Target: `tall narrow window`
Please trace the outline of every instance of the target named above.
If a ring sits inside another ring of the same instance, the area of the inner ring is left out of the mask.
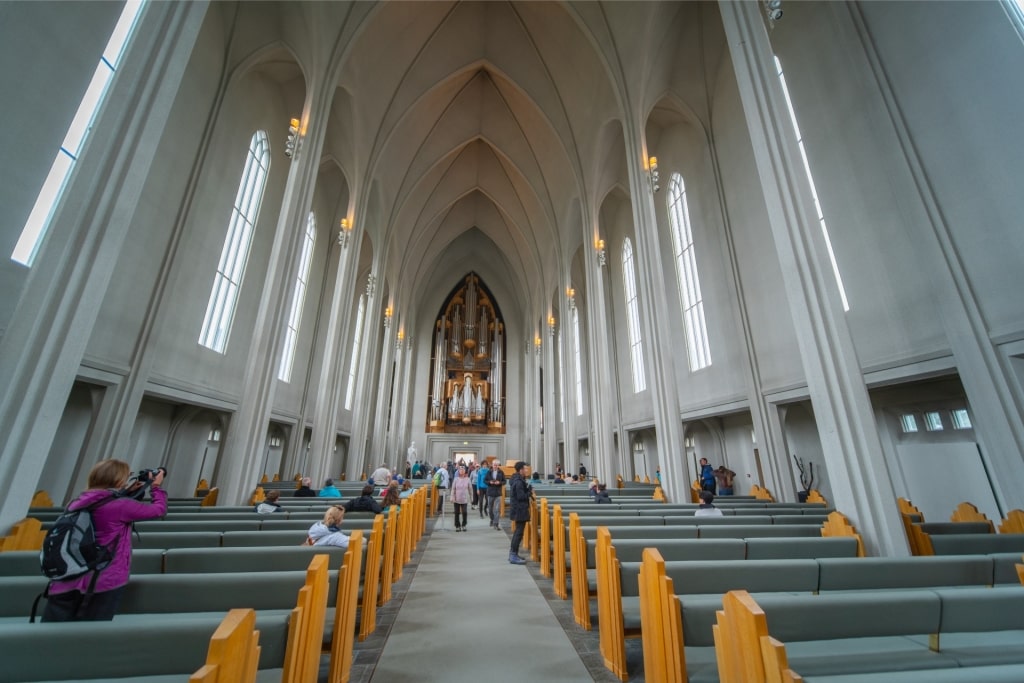
[[[687,344],[689,366],[691,371],[699,370],[708,366],[712,363],[698,273],[691,225],[689,216],[685,185],[681,174],[673,173],[670,180],[668,205],[676,267],[677,280]]]
[[[579,314],[577,310],[573,310],[572,316],[573,326],[574,358],[575,380],[575,388],[576,408],[578,416],[583,414],[582,372],[582,363],[581,356]]]
[[[626,238],[623,243],[622,258],[623,284],[626,306],[627,328],[630,348],[631,370],[634,392],[638,393],[646,389],[641,329],[640,328],[632,244],[630,239]]]
[[[278,377],[281,381],[290,382],[299,329],[315,240],[316,226],[314,214],[311,210],[308,217],[303,245],[286,331]]]
[[[130,0],[125,6],[95,70],[89,85],[67,132],[12,254],[12,260],[30,267],[48,227],[54,210],[60,199],[69,177],[84,146],[96,115],[103,103],[110,83],[119,65],[127,44],[136,26],[143,2],[136,0]]]
[[[346,393],[345,406],[345,410],[351,410],[353,404],[356,380],[356,372],[358,365],[361,347],[362,328],[364,323],[366,303],[366,299],[365,295],[361,295],[359,300],[352,351],[350,362],[348,384]]]
[[[252,136],[238,191],[231,215],[228,229],[199,339],[200,344],[221,353],[225,351],[238,295],[264,190],[270,162],[270,149],[266,132],[259,130]]]
[[[562,345],[563,339],[561,330],[559,330],[557,337],[557,347],[559,375],[559,398],[560,422],[565,423],[566,402],[565,397],[565,386],[564,384],[565,370],[563,349]]]
[[[797,121],[780,60],[775,56],[775,62],[780,81],[797,139],[798,146],[814,202],[819,221],[843,306],[845,311],[849,311],[850,307],[831,243],[827,227],[809,165],[801,134]]]

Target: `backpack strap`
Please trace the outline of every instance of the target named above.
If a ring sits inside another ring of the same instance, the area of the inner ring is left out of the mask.
[[[73,503],[77,501],[72,501],[65,509],[65,513],[87,510],[91,512],[121,496],[115,490],[110,496],[100,499],[89,504],[78,508],[72,508]],[[80,599],[75,611],[76,616],[88,603],[93,593],[101,570],[94,570],[87,592]],[[50,598],[50,590],[54,582],[50,580],[42,593],[38,594],[33,602],[29,623],[35,623],[38,608],[41,598]],[[120,539],[119,535],[114,541],[112,552],[116,552]]]

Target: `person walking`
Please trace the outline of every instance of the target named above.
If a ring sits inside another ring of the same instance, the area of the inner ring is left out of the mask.
[[[91,512],[96,542],[112,549],[113,558],[110,564],[97,574],[90,572],[82,576],[64,581],[54,581],[48,590],[47,602],[42,617],[42,622],[91,621],[108,621],[113,620],[129,578],[132,550],[132,528],[135,521],[164,517],[167,510],[167,494],[161,487],[166,471],[161,468],[150,474],[148,479],[152,501],[148,503],[135,498],[133,492],[146,481],[137,481],[134,488],[125,489],[130,475],[130,464],[120,460],[108,459],[97,462],[89,472],[86,490],[67,507],[70,511],[95,504]]]
[[[510,480],[510,519],[514,525],[510,549],[509,560],[510,564],[527,564],[525,560],[518,555],[519,548],[523,537],[526,526],[530,518],[530,503],[532,488],[523,473],[527,463],[519,461],[514,466],[515,472]]]
[[[491,462],[491,468],[487,480],[487,505],[490,522],[490,526],[495,529],[500,529],[500,511],[501,503],[500,498],[503,493],[503,488],[505,481],[505,475],[498,465],[497,458]]]
[[[702,490],[707,491],[714,494],[716,489],[716,479],[714,470],[706,458],[701,458],[700,461],[701,470],[700,475],[700,483]]]
[[[477,507],[480,519],[484,518],[486,505],[485,501],[487,500],[486,493],[488,488],[487,479],[490,473],[490,469],[485,465],[481,465],[476,471],[475,474],[477,493]]]
[[[454,520],[456,533],[466,531],[467,521],[467,509],[471,499],[473,487],[473,481],[468,475],[467,469],[465,465],[460,465],[457,470],[456,476],[452,482],[451,489],[451,498],[454,505]]]

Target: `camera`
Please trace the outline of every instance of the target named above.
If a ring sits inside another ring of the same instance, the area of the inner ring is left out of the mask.
[[[136,475],[135,479],[140,482],[145,483],[150,483],[160,471],[163,473],[166,478],[167,470],[161,466],[157,468],[140,470]]]
[[[150,469],[143,469],[137,472],[132,480],[130,480],[127,486],[119,492],[121,496],[141,501],[143,500],[146,491],[149,487],[158,473],[162,472],[165,477],[167,476],[167,470],[161,467]]]

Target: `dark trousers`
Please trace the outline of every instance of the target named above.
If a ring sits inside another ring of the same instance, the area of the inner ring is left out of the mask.
[[[109,621],[114,618],[124,589],[124,585],[111,590],[92,594],[86,601],[80,591],[73,591],[48,596],[46,606],[40,619],[44,622],[97,621]]]
[[[478,507],[479,515],[482,519],[485,515],[485,511],[487,498],[486,495],[486,489],[477,489]],[[487,514],[489,515],[489,511]]]
[[[519,549],[524,533],[527,521],[513,521],[514,530],[511,542],[511,548],[510,550],[511,554],[518,554]]]
[[[464,503],[454,503],[454,520],[456,528],[465,528],[467,525],[467,510],[468,504]],[[460,514],[461,516],[461,524],[460,521]]]
[[[710,482],[703,482],[701,486],[702,490],[712,492],[710,493],[714,494],[716,490],[716,482],[712,481]]]

